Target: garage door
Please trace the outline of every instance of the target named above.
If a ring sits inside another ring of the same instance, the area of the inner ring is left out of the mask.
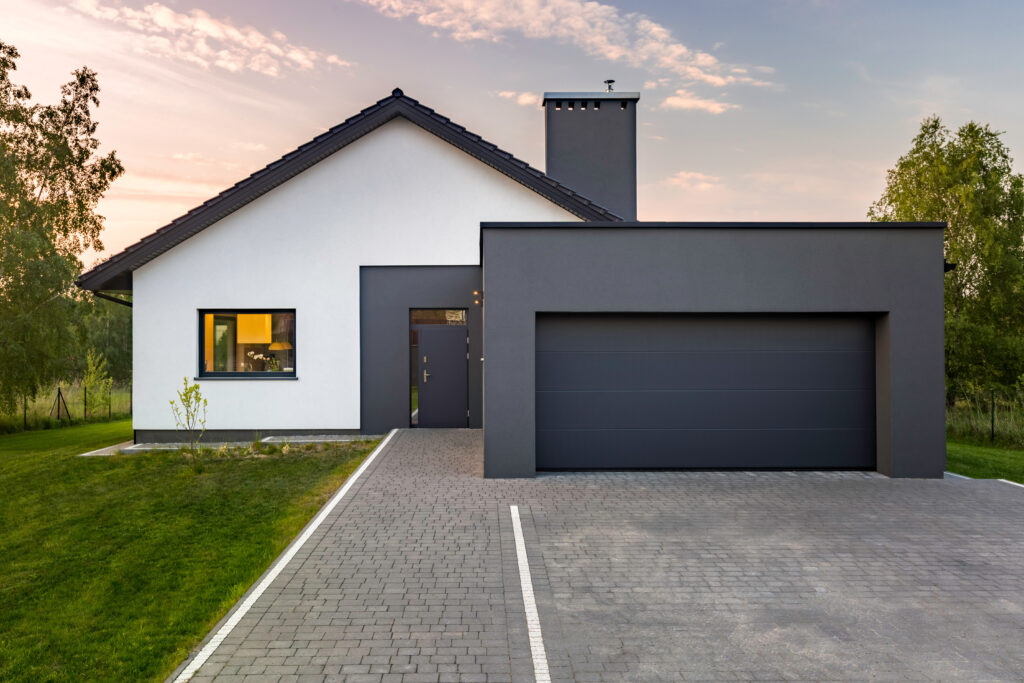
[[[874,324],[870,319],[824,316],[559,315],[538,315],[536,331],[536,452],[538,469],[703,468],[875,468]]]

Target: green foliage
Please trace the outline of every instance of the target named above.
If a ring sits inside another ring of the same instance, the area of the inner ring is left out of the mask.
[[[1018,383],[1024,373],[1024,204],[1024,178],[1013,170],[1011,157],[998,132],[972,121],[951,132],[936,115],[925,119],[909,150],[887,174],[887,185],[880,199],[871,206],[868,217],[880,221],[947,221],[944,243],[945,258],[958,266],[945,276],[947,401],[952,401],[956,394],[986,386],[1010,387]]]
[[[84,66],[74,72],[72,80],[61,88],[61,100],[52,106],[32,103],[30,90],[11,81],[19,53],[13,46],[0,42],[0,246],[0,412],[13,413],[25,397],[34,397],[41,388],[74,375],[82,340],[74,321],[82,302],[72,283],[82,269],[78,257],[87,248],[102,249],[100,237],[104,219],[96,213],[97,202],[123,169],[114,152],[99,157],[92,111],[99,103],[97,74]]]
[[[946,408],[946,434],[949,439],[965,443],[975,443],[988,446],[1000,446],[1016,449],[1024,449],[1024,390],[1000,391],[989,390],[958,394],[953,403]]]
[[[110,406],[109,411],[105,404],[101,409],[97,409],[90,393],[88,416],[87,420],[84,405],[85,393],[82,389],[81,382],[61,385],[64,405],[68,408],[68,414],[64,415],[63,408],[59,421],[53,409],[58,387],[54,386],[43,388],[35,398],[26,400],[24,410],[18,407],[12,415],[0,415],[0,435],[32,430],[60,429],[85,423],[117,421],[130,417],[131,400],[130,387],[125,384],[114,384],[110,393]]]
[[[196,471],[200,470],[201,440],[206,430],[207,410],[207,400],[202,395],[198,383],[189,383],[188,378],[183,377],[183,390],[177,391],[178,403],[171,399],[170,404],[178,430],[186,432],[189,445],[186,456]]]
[[[372,449],[374,442],[335,444],[280,456],[211,458],[198,476],[174,453],[78,458],[77,454],[131,439],[130,421],[0,436],[0,681],[163,681],[252,584]]]
[[[80,306],[78,320],[79,333],[87,350],[91,350],[105,358],[108,363],[109,373],[116,383],[129,383],[132,377],[131,334],[131,321],[132,309],[118,304],[94,298],[92,301],[83,301]],[[83,366],[75,369],[80,375],[85,370]]]
[[[113,383],[113,379],[109,376],[106,359],[101,355],[90,349],[87,354],[87,366],[82,378],[82,385],[88,398],[87,411],[105,410],[109,405]]]

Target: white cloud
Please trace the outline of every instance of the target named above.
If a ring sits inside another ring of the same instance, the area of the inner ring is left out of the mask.
[[[259,142],[235,142],[231,144],[235,148],[245,151],[262,151],[267,150],[267,145]]]
[[[139,174],[129,172],[116,181],[109,193],[110,198],[177,199],[186,200],[187,204],[193,205],[210,198],[223,190],[228,186],[209,182],[178,177],[168,177]]]
[[[542,98],[539,94],[531,92],[502,91],[495,93],[500,97],[505,99],[514,100],[518,105],[528,107],[536,107],[541,104]]]
[[[353,65],[334,54],[327,54],[289,42],[284,34],[275,31],[268,35],[250,26],[238,26],[227,20],[215,19],[201,9],[193,9],[184,14],[159,3],[152,3],[140,9],[102,4],[102,0],[71,0],[69,7],[88,17],[117,26],[124,31],[134,35],[133,47],[136,52],[155,57],[176,59],[207,69],[214,67],[236,74],[245,70],[276,77],[285,69],[308,71],[323,63],[339,67],[349,67]]]
[[[704,111],[713,114],[721,114],[732,109],[738,109],[739,105],[701,97],[686,89],[678,89],[675,94],[666,98],[658,107],[665,109]]]
[[[462,0],[355,0],[372,7],[386,16],[394,18],[412,17],[422,25],[446,32],[457,41],[500,41],[512,32],[533,39],[554,39],[577,46],[589,55],[647,70],[657,74],[671,74],[686,83],[700,83],[716,87],[732,84],[765,84],[745,74],[733,73],[709,53],[691,49],[675,39],[668,29],[642,14],[622,11],[611,5],[591,0],[479,0],[473,3]]]
[[[680,171],[665,179],[666,184],[691,191],[704,192],[721,189],[723,185],[720,177],[693,171]]]
[[[176,152],[171,155],[172,160],[186,162],[192,166],[198,166],[209,167],[213,166],[233,169],[242,166],[238,162],[226,159],[220,159],[212,158],[197,152]]]

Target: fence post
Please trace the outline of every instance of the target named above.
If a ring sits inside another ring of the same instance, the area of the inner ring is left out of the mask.
[[[87,419],[87,413],[88,399],[87,386],[83,384],[83,419]]]
[[[108,388],[108,422],[112,417],[112,384]]]
[[[23,395],[23,426],[26,431],[28,429],[27,422],[27,397]]]
[[[990,392],[990,441],[994,443],[995,433],[995,415],[994,392],[993,388]]]

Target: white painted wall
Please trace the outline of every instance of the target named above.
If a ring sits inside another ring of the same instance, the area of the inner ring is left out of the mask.
[[[296,308],[296,380],[202,380],[202,392],[209,399],[208,429],[355,429],[360,427],[359,270],[360,265],[479,265],[479,225],[481,221],[577,221],[572,214],[404,119],[395,119],[136,270],[133,277],[134,421],[135,429],[173,429],[175,425],[168,403],[185,376],[191,380],[198,372],[198,308]]]

